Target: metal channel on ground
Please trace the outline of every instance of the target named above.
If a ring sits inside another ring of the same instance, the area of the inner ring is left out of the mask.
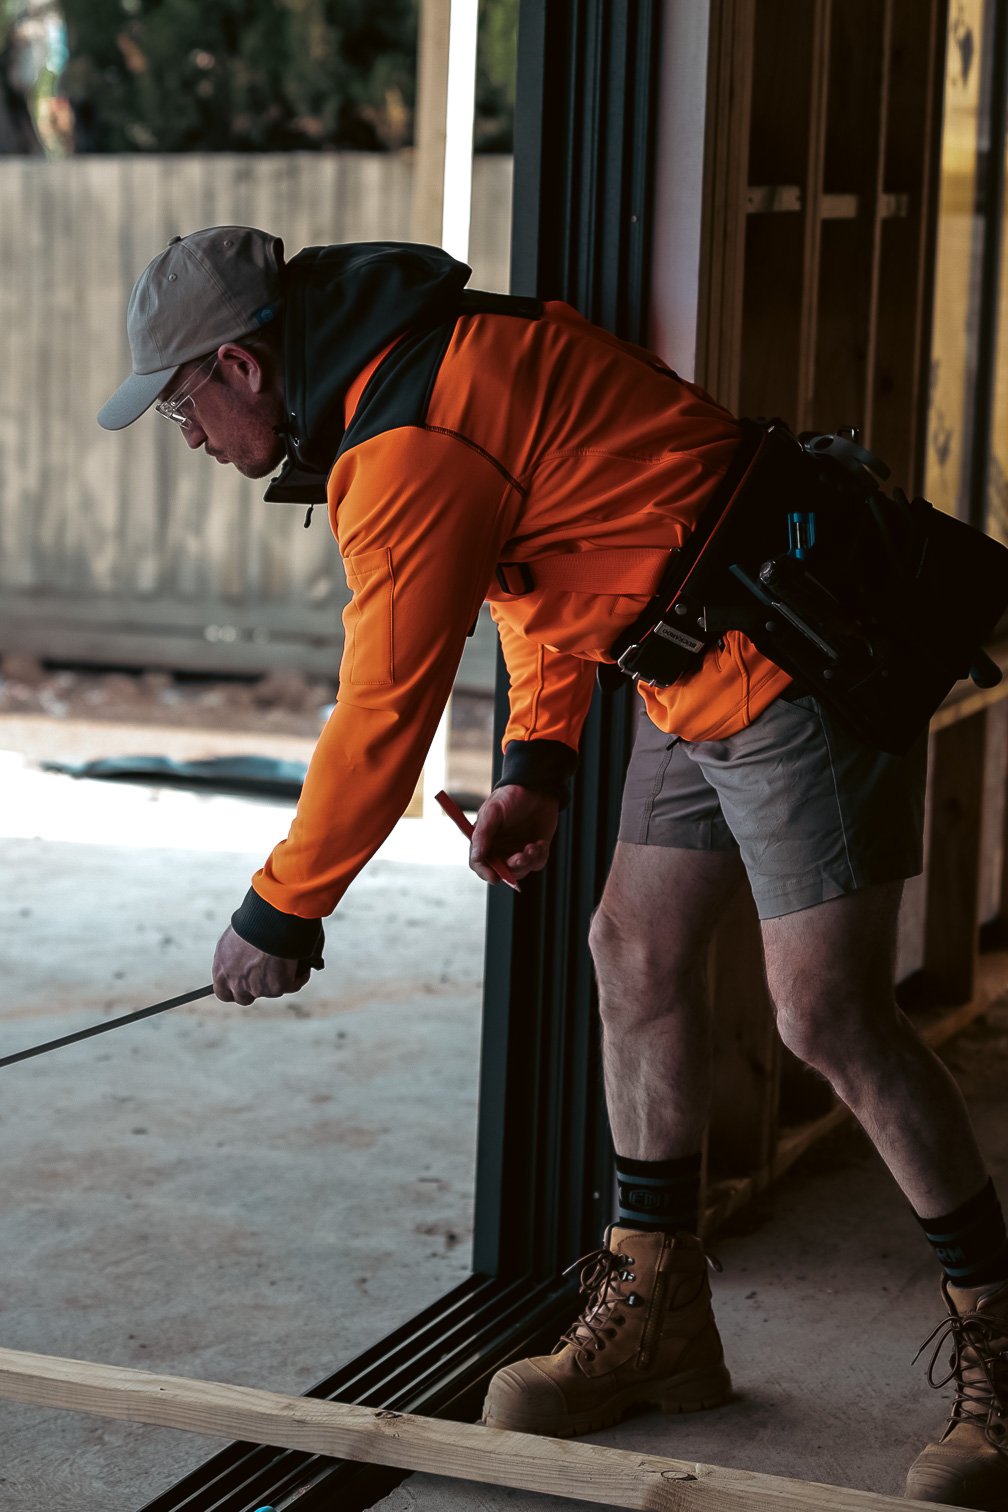
[[[305,1393],[305,1397],[429,1415],[475,1417],[478,1413],[487,1380],[498,1360],[551,1347],[573,1311],[572,1290],[523,1281],[505,1285],[475,1276],[421,1315]],[[146,1505],[142,1512],[243,1512],[267,1503],[281,1509],[294,1497],[300,1512],[313,1506],[330,1507],[337,1492],[341,1512],[368,1507],[406,1474],[310,1454],[238,1442],[225,1448],[169,1490]]]
[[[583,733],[575,796],[561,823],[550,867],[515,898],[503,887],[489,890],[474,1226],[473,1278],[307,1394],[449,1416],[475,1416],[484,1382],[507,1359],[549,1348],[574,1312],[572,1293],[557,1286],[561,1269],[594,1246],[611,1210],[612,1158],[601,1085],[595,992],[587,946],[588,925],[616,842],[623,775],[631,744],[635,703],[629,686],[595,701]],[[547,0],[520,0],[512,240],[512,292],[569,301],[586,316],[631,341],[646,341],[653,196],[653,152],[662,8],[654,1],[582,0],[574,7]],[[352,1512],[372,1505],[403,1479],[405,1473],[342,1463],[239,1444],[222,1451],[144,1508],[142,1512],[249,1512],[263,1504],[306,1512]],[[499,776],[500,736],[506,716],[507,674],[498,660],[494,777]]]

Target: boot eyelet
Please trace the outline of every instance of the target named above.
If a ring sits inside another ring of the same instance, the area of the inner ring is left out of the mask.
[[[605,1341],[600,1341],[597,1346],[595,1353],[600,1353],[605,1350],[606,1346]]]
[[[636,1307],[640,1305],[640,1299],[636,1293],[632,1293],[627,1296],[626,1303],[628,1307]]]

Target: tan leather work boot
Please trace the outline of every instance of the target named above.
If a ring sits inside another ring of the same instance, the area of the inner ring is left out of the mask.
[[[974,1288],[960,1288],[943,1278],[942,1290],[949,1314],[922,1346],[922,1350],[935,1342],[927,1377],[936,1388],[955,1381],[956,1393],[947,1427],[940,1441],[927,1445],[909,1469],[906,1486],[907,1497],[988,1512],[1004,1512],[1008,1505],[1008,1282]],[[948,1373],[936,1378],[936,1366],[947,1342],[952,1344]]]
[[[482,1420],[490,1426],[553,1436],[568,1436],[595,1430],[619,1421],[633,1406],[651,1405],[671,1414],[720,1405],[730,1396],[731,1385],[712,1311],[707,1257],[699,1240],[691,1236],[646,1232],[615,1226],[609,1232],[607,1245],[584,1259],[580,1286],[588,1301],[582,1313],[550,1355],[522,1360],[500,1369],[490,1382]]]

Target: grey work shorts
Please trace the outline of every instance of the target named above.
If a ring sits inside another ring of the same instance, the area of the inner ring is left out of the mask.
[[[660,732],[643,709],[624,788],[619,839],[625,843],[710,851],[737,851],[742,858],[761,919],[783,916],[874,884],[909,877],[922,870],[924,798],[927,754],[926,734],[904,757],[885,754],[856,739],[812,694],[779,697],[749,726],[726,739],[691,742]]]

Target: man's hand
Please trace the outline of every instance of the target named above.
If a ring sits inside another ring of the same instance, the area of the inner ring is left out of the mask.
[[[495,789],[482,805],[476,817],[470,850],[470,867],[485,881],[494,886],[500,879],[487,863],[489,857],[505,861],[517,879],[544,868],[548,859],[550,845],[557,826],[559,802],[547,794],[517,785],[509,785]]]
[[[215,996],[220,1000],[248,1006],[259,997],[277,997],[300,990],[309,979],[311,968],[308,962],[279,957],[263,952],[245,941],[229,926],[217,944],[212,973]]]

